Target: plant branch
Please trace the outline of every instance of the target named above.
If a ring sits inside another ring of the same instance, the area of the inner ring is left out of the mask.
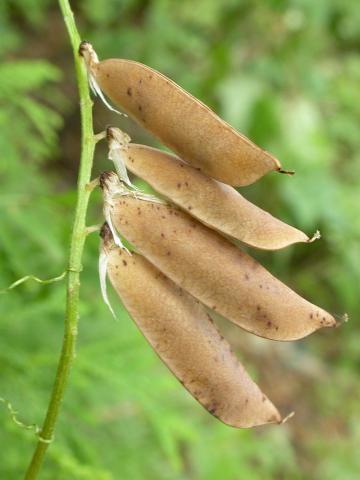
[[[59,413],[67,381],[74,356],[78,324],[79,310],[80,273],[82,266],[82,257],[86,235],[86,214],[91,191],[86,186],[90,181],[95,143],[92,118],[92,103],[89,92],[86,68],[84,62],[78,53],[81,39],[77,30],[72,11],[68,0],[58,0],[72,46],[80,103],[82,137],[81,142],[81,154],[77,190],[77,201],[74,222],[71,237],[68,266],[67,291],[64,332],[63,342],[55,379],[46,415],[32,459],[25,476],[26,480],[36,479],[43,462],[46,451],[53,438],[56,423]]]

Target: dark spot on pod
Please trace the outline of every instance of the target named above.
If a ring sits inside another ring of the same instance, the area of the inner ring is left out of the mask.
[[[322,319],[325,323],[326,318],[324,317],[322,317]]]
[[[130,86],[127,90],[127,94],[128,96],[132,96],[132,90]]]
[[[169,251],[167,251],[167,255],[170,256],[171,254],[171,252]]]
[[[275,415],[273,415],[268,418],[268,422],[277,422],[278,420],[277,416]]]
[[[188,210],[192,210],[192,206],[190,204],[188,207]]]
[[[138,105],[138,109],[141,113],[142,109],[142,106],[140,105]]]
[[[277,326],[275,326],[276,331],[280,330],[279,329],[279,327]]]
[[[165,237],[164,233],[161,233],[161,237],[164,238]]]
[[[149,74],[148,78],[151,79],[152,79],[153,75],[151,74]]]
[[[257,270],[258,266],[258,263],[254,260],[251,265],[252,270]]]
[[[180,167],[183,168],[184,168],[184,165],[180,164]]]
[[[313,314],[311,312],[309,316],[310,318],[311,320],[313,318]]]
[[[177,187],[178,189],[181,188],[181,183],[177,183]]]
[[[267,324],[268,327],[271,327],[272,326],[272,322],[270,321],[268,321]]]
[[[213,308],[211,309],[215,311],[217,307],[215,306],[217,305],[214,305],[210,308]]]
[[[260,283],[259,288],[262,289],[263,287],[262,283],[261,285]]]
[[[262,397],[262,402],[265,402],[266,400],[266,398],[264,394]]]
[[[244,277],[246,280],[250,280],[248,279],[250,278],[248,274],[245,274]]]
[[[123,265],[126,266],[127,266],[127,264],[126,260],[122,260]]]
[[[257,311],[260,311],[261,308],[258,304],[256,308],[257,308]]]
[[[207,316],[207,317],[211,324],[212,323],[213,325],[214,322],[212,318],[208,313]],[[213,308],[214,310],[214,307]]]
[[[163,219],[167,218],[163,215],[160,217]]]
[[[110,78],[110,74],[108,72],[106,75],[107,78]]]
[[[245,405],[247,405],[249,401],[249,400],[247,397],[245,400]]]
[[[213,403],[208,406],[207,407],[208,412],[211,414],[215,414],[217,407],[216,403]]]
[[[188,182],[185,182],[185,184],[188,188]]]

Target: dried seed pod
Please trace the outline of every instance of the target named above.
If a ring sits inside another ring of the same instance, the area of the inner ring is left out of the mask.
[[[122,160],[130,171],[150,184],[155,190],[169,199],[206,225],[218,231],[254,247],[270,250],[280,249],[297,242],[309,242],[319,237],[317,232],[311,240],[306,234],[295,228],[284,223],[248,201],[233,188],[207,176],[193,167],[185,163],[175,156],[154,148],[130,143],[124,145],[122,132],[115,128],[108,128],[108,141],[118,145]]]
[[[105,226],[102,230],[102,250],[107,257],[108,275],[114,288],[131,316],[144,336],[161,359],[196,400],[213,415],[223,422],[234,427],[251,427],[267,423],[281,422],[280,414],[274,406],[251,379],[243,367],[231,351],[229,344],[222,338],[214,324],[201,305],[164,275],[143,257],[134,253],[131,256],[123,250],[115,246],[109,229]]]
[[[238,132],[220,118],[205,105],[162,74],[138,62],[120,59],[111,59],[98,62],[90,45],[85,43],[81,51],[87,62],[92,84],[96,84],[114,103],[118,105],[146,130],[190,164],[201,169],[205,174],[225,183],[238,186],[251,184],[271,170],[286,173],[281,168],[279,161],[270,154],[255,145],[246,137]]]
[[[274,340],[295,340],[303,337],[322,327],[336,326],[335,319],[327,312],[305,300],[273,276],[255,260],[240,250],[214,231],[206,227],[175,207],[143,201],[132,196],[114,197],[112,192],[120,188],[117,176],[113,173],[107,173],[102,182],[107,213],[117,230],[145,256],[152,263],[176,283],[206,305],[243,328],[257,335]]]

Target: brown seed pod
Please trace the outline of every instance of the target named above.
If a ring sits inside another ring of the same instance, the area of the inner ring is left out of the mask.
[[[114,245],[109,228],[105,226],[102,230],[102,251],[107,257],[107,272],[113,286],[131,316],[144,336],[161,359],[195,399],[213,415],[223,422],[234,427],[251,427],[268,423],[281,423],[281,416],[274,406],[251,379],[243,367],[232,352],[228,343],[222,338],[214,324],[201,305],[164,275],[143,257],[135,253],[131,255]]]
[[[238,132],[220,118],[205,105],[162,74],[142,64],[133,61],[120,59],[111,59],[98,62],[89,44],[84,44],[81,52],[87,61],[91,84],[102,91],[145,129],[164,144],[175,152],[184,160],[214,178],[227,184],[239,186],[251,184],[271,170],[285,173],[277,159],[251,142],[248,138]]]
[[[185,163],[175,156],[157,149],[141,145],[126,143],[125,134],[118,129],[109,127],[106,131],[110,145],[118,145],[117,150],[118,155],[132,173],[146,181],[158,192],[166,197],[206,225],[216,230],[251,246],[263,249],[272,250],[280,249],[298,242],[310,242],[319,236],[318,231],[311,240],[306,234],[295,228],[284,223],[248,201],[233,188],[205,175],[193,167]],[[116,162],[114,154],[111,158]]]
[[[121,188],[116,174],[110,172],[106,174],[103,181],[106,218],[110,217],[116,229],[152,263],[176,283],[206,305],[243,328],[257,335],[274,340],[295,340],[306,336],[322,327],[336,326],[336,321],[329,313],[305,300],[273,276],[256,261],[233,245],[217,233],[191,218],[190,216],[174,207],[141,200],[128,195],[117,198],[111,193]]]

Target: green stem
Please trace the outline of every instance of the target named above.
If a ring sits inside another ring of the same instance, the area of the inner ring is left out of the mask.
[[[36,479],[43,462],[47,448],[52,440],[64,393],[65,388],[74,356],[79,314],[80,273],[82,264],[82,257],[86,235],[86,215],[90,193],[86,186],[90,180],[95,144],[92,119],[92,103],[89,92],[86,69],[84,63],[78,52],[81,39],[77,30],[72,11],[68,0],[58,0],[70,39],[73,52],[80,102],[82,134],[81,145],[81,155],[77,189],[77,201],[74,221],[71,238],[69,255],[64,333],[62,348],[55,379],[46,415],[35,451],[25,476],[26,480]]]

